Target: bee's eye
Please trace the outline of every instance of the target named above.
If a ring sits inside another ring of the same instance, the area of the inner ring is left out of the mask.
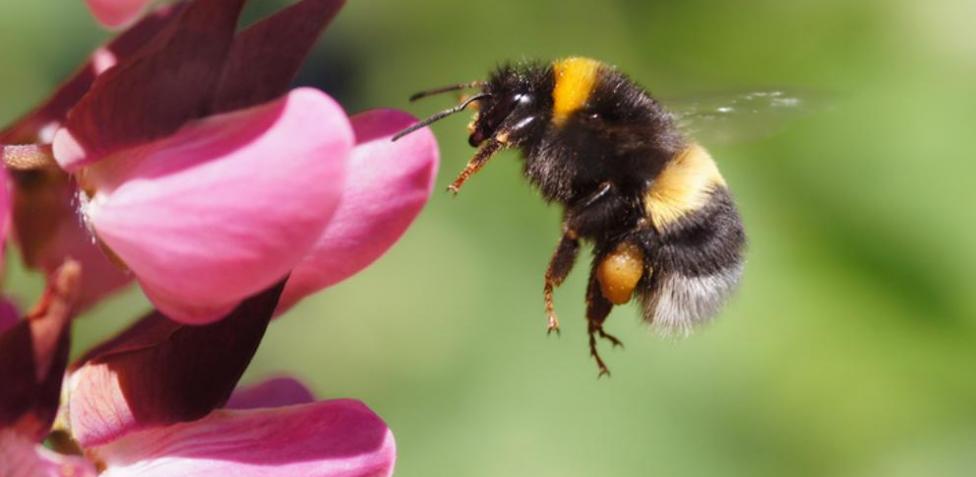
[[[514,95],[513,100],[516,104],[525,105],[532,103],[533,99],[532,95],[523,93],[519,93]]]
[[[593,112],[588,115],[588,119],[593,120],[597,120],[601,119],[601,115],[599,113]]]

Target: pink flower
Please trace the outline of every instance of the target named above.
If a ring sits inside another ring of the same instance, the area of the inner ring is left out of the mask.
[[[392,435],[381,419],[360,403],[347,400],[315,402],[309,390],[293,379],[279,378],[230,394],[252,357],[269,322],[284,284],[279,284],[242,302],[227,318],[205,326],[188,326],[171,321],[156,312],[149,315],[116,337],[91,351],[72,367],[67,379],[63,417],[66,429],[95,464],[111,476],[212,475],[216,473],[271,476],[389,476],[395,459],[395,446]]]
[[[244,301],[222,321],[202,326],[182,325],[153,312],[111,340],[90,351],[70,368],[62,395],[61,389],[68,349],[68,331],[80,272],[76,263],[62,267],[39,306],[23,322],[10,318],[11,308],[0,305],[0,399],[0,475],[13,477],[54,476],[209,476],[219,474],[250,476],[370,477],[391,475],[396,455],[394,439],[384,422],[363,404],[352,400],[315,401],[310,391],[294,379],[281,377],[231,393],[259,344],[284,286],[282,282]],[[63,394],[58,427],[84,452],[80,455],[63,455],[45,449],[37,444],[48,432]]]
[[[429,197],[438,161],[436,142],[427,130],[395,144],[385,139],[414,120],[397,111],[373,111],[349,118],[338,104],[319,91],[303,88],[287,92],[288,85],[321,30],[344,3],[336,0],[304,0],[236,34],[236,22],[243,0],[198,0],[175,5],[154,35],[139,34],[147,42],[131,55],[114,55],[79,99],[57,102],[71,105],[67,115],[49,114],[48,124],[60,125],[53,142],[53,155],[62,168],[75,175],[83,191],[81,213],[102,248],[132,273],[158,309],[171,318],[190,323],[209,323],[225,315],[243,299],[293,273],[279,313],[303,297],[353,274],[375,260],[399,238]],[[147,30],[147,19],[132,28]],[[31,125],[42,122],[29,116]]]
[[[13,207],[0,186],[0,220],[10,209],[19,244],[29,266],[47,269],[54,260],[77,255],[83,264],[67,263],[52,276],[49,290],[39,307],[22,321],[0,301],[0,475],[167,476],[390,476],[396,455],[393,436],[383,421],[364,405],[351,400],[315,401],[308,389],[293,379],[280,378],[234,393],[271,320],[306,295],[344,279],[372,263],[404,233],[430,195],[439,157],[433,136],[426,130],[394,144],[389,138],[415,121],[408,114],[378,109],[350,117],[323,91],[288,86],[318,35],[343,4],[342,0],[303,0],[238,33],[236,21],[245,0],[193,0],[153,12],[100,51],[48,101],[0,133],[0,155],[14,177]],[[99,266],[116,263],[134,276],[157,309],[66,368],[70,320],[77,310],[125,281]],[[131,1],[110,12],[108,2],[91,0],[92,11],[111,22],[127,22],[144,4]],[[76,445],[53,452],[37,445],[51,430],[58,409],[56,431]],[[79,283],[79,269],[95,275]]]
[[[124,435],[104,445],[88,448],[87,453],[106,469],[102,476],[147,477],[233,475],[244,477],[288,477],[295,476],[322,477],[387,476],[392,474],[396,451],[392,435],[381,419],[360,402],[351,400],[314,401],[309,400],[282,406],[273,403],[252,402],[250,408],[217,410],[196,421],[148,429]]]
[[[83,310],[131,281],[131,276],[105,257],[78,216],[76,188],[72,179],[57,167],[27,168],[31,155],[44,154],[46,148],[33,145],[50,143],[56,130],[63,123],[68,112],[89,89],[97,76],[113,66],[116,62],[132,56],[150,39],[162,30],[181,11],[182,5],[157,10],[95,52],[88,61],[60,86],[48,100],[0,132],[0,144],[24,146],[3,146],[4,162],[9,163],[11,154],[24,159],[20,167],[6,171],[12,178],[12,202],[13,233],[28,267],[40,269],[46,273],[52,273],[68,258],[78,261],[86,272],[81,287],[78,307]]]
[[[129,23],[137,17],[152,0],[85,0],[92,13],[99,22],[108,27],[118,27]]]
[[[353,135],[346,116],[335,102],[317,90],[297,89],[281,99],[251,109],[218,115],[188,125],[172,136],[107,158],[85,169],[85,186],[94,190],[82,212],[100,240],[128,266],[157,307],[172,319],[205,323],[225,315],[244,297],[257,292],[287,275],[314,244],[334,212],[341,194],[346,160],[353,145]]]

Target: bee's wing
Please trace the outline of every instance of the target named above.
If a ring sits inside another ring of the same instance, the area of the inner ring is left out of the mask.
[[[754,141],[773,135],[781,131],[788,122],[828,108],[827,94],[808,92],[799,93],[783,89],[766,90],[720,94],[712,94],[663,101],[671,112],[679,128],[688,135],[706,144],[725,144]]]

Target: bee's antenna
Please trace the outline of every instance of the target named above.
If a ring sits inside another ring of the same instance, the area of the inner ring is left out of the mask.
[[[467,106],[473,102],[490,97],[491,95],[487,93],[481,93],[470,97],[461,103],[449,109],[437,113],[399,132],[392,137],[391,141],[396,141],[404,136],[429,125],[439,120],[456,113],[463,111]]]
[[[427,90],[416,93],[410,96],[409,101],[413,102],[419,99],[438,94],[465,89],[484,87],[485,81],[479,80],[465,83],[461,83]]]

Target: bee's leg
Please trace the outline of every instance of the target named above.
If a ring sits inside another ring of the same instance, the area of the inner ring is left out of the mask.
[[[571,229],[577,231],[594,229],[594,223],[603,223],[608,212],[604,209],[605,203],[601,205],[601,199],[608,198],[608,194],[615,188],[611,182],[603,182],[598,188],[569,207],[567,211],[564,228]]]
[[[478,119],[468,127],[472,134],[469,138],[469,143],[473,146],[480,144],[479,148],[475,155],[447,189],[456,195],[461,187],[471,176],[479,171],[495,153],[503,148],[515,146],[524,138],[524,134],[536,125],[537,116],[520,114],[510,114],[506,120],[487,138],[474,134],[474,126]],[[461,105],[473,104],[471,99],[486,96],[486,93],[480,93],[464,101]]]
[[[606,333],[601,324],[596,330],[598,335],[602,338],[610,341],[613,347],[623,347],[622,341],[617,338],[613,335]]]
[[[608,181],[600,184],[600,185],[595,191],[585,198],[583,202],[576,207],[580,209],[584,209],[592,205],[607,195],[613,188],[613,183]]]
[[[456,195],[461,187],[471,176],[479,171],[495,153],[501,149],[505,143],[495,138],[489,138],[478,150],[466,166],[459,174],[452,184],[448,186],[448,190]]]
[[[597,337],[609,340],[615,346],[622,346],[622,342],[614,336],[606,333],[603,329],[603,324],[613,307],[613,303],[606,299],[601,292],[599,283],[595,273],[591,273],[587,294],[587,314],[590,354],[596,361],[599,371],[599,376],[608,375],[609,377],[610,372],[601,357],[597,349]]]
[[[544,293],[545,308],[548,319],[547,333],[559,332],[559,322],[554,310],[553,297],[554,288],[559,286],[569,274],[576,260],[579,249],[579,240],[575,232],[571,229],[566,228],[564,234],[551,259],[545,274]]]
[[[553,290],[563,282],[574,264],[579,250],[579,242],[576,224],[586,224],[589,216],[600,213],[594,211],[590,207],[604,197],[612,190],[613,186],[611,182],[604,182],[594,191],[570,208],[566,213],[563,227],[564,235],[551,260],[545,278],[544,295],[548,320],[548,328],[550,333],[555,330],[558,334],[559,328],[559,322],[554,311],[553,300]]]

